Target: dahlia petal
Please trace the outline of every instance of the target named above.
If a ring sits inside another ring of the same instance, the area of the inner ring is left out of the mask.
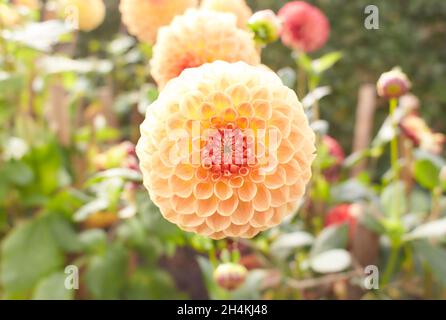
[[[195,173],[195,170],[191,165],[187,164],[179,164],[175,169],[175,175],[181,179],[184,180],[190,180],[194,177]]]
[[[254,100],[253,105],[254,110],[256,115],[257,116],[262,119],[267,120],[269,120],[271,118],[272,114],[272,109],[271,104],[267,101],[269,100]]]
[[[229,185],[222,181],[218,181],[214,186],[214,192],[218,199],[222,200],[226,200],[230,198],[233,194],[233,190],[232,189]]]
[[[250,93],[247,87],[243,85],[234,85],[229,87],[226,91],[227,95],[231,97],[232,102],[234,106],[238,106],[250,100]]]
[[[277,154],[279,162],[280,163],[286,163],[290,161],[296,153],[293,147],[289,141],[287,140],[283,140],[278,150],[277,149]]]
[[[253,216],[252,220],[250,222],[251,227],[260,228],[268,225],[269,222],[273,216],[274,212],[273,208],[268,209],[268,210],[261,212],[256,211]]]
[[[212,183],[206,182],[201,182],[197,184],[196,183],[194,190],[194,194],[197,199],[203,200],[208,199],[212,197],[214,193],[214,186]]]
[[[217,232],[221,231],[225,229],[231,225],[231,218],[227,216],[223,216],[217,213],[206,218],[206,224],[213,230]]]
[[[236,225],[244,225],[248,223],[252,217],[254,213],[254,209],[251,202],[239,202],[238,206],[235,212],[230,216],[231,220],[232,223]]]
[[[254,114],[254,110],[251,104],[252,103],[246,102],[241,104],[240,104],[237,109],[238,112],[240,116],[243,116],[249,118],[253,116]]]
[[[280,187],[282,188],[274,189],[270,189],[269,191],[271,194],[271,206],[273,207],[277,207],[282,206],[288,202],[289,196],[289,188],[287,187]]]
[[[187,215],[194,213],[195,209],[195,200],[193,196],[191,194],[191,196],[187,198],[183,198],[176,196],[171,197],[171,203],[172,209],[181,214],[189,214]]]
[[[205,220],[205,218],[201,217],[199,217],[195,214],[182,214],[178,216],[178,221],[177,223],[184,228],[184,227],[188,227],[191,228],[196,227],[202,224]]]
[[[275,172],[267,175],[265,177],[265,186],[270,189],[277,189],[285,185],[286,181],[286,173],[285,169],[281,166],[277,166]]]
[[[190,181],[186,181],[181,179],[174,175],[169,178],[168,183],[169,186],[173,193],[178,196],[183,197],[188,197],[192,194],[195,184]]]
[[[249,181],[245,181],[243,185],[238,190],[239,199],[245,202],[251,201],[255,196],[257,191],[257,187],[254,183]]]
[[[221,112],[226,109],[232,106],[232,104],[231,100],[229,96],[221,92],[216,92],[218,93],[213,94],[210,100],[215,108],[217,112]]]
[[[218,205],[218,199],[215,197],[211,197],[211,198],[203,200],[197,200],[196,203],[197,208],[196,210],[196,214],[201,217],[207,217],[212,215],[217,211]]]
[[[238,198],[234,193],[229,199],[222,201],[219,202],[217,210],[218,213],[224,216],[229,216],[234,213],[234,212],[237,208],[239,202]]]
[[[265,186],[261,185],[257,185],[257,192],[255,196],[252,201],[252,204],[255,210],[260,211],[264,211],[271,207],[271,194],[270,192]]]
[[[223,231],[226,236],[229,237],[238,237],[244,232],[248,229],[249,229],[249,225],[239,225],[231,224],[228,228]]]
[[[299,180],[301,171],[299,164],[295,159],[291,159],[290,161],[282,165],[285,171],[286,179],[286,183],[287,185],[291,185],[295,184]]]

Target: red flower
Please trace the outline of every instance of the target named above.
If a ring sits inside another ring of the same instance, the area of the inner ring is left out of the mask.
[[[327,147],[329,155],[334,158],[335,162],[331,167],[324,170],[324,174],[325,178],[329,181],[333,181],[337,179],[339,174],[339,170],[341,165],[345,158],[344,152],[340,144],[333,138],[331,136],[325,135],[322,140],[323,144]]]
[[[311,52],[321,48],[325,44],[328,39],[330,31],[330,25],[326,16],[317,8],[303,1],[294,1],[286,4],[278,13],[279,18],[281,18],[283,23],[283,29],[281,37],[284,44],[297,50],[301,50],[305,52]]]
[[[358,217],[361,208],[356,204],[341,204],[331,209],[328,213],[325,218],[325,226],[338,225],[347,223],[349,228],[349,236],[350,240],[353,240],[356,229]]]

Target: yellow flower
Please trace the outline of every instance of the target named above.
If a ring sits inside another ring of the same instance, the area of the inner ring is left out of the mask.
[[[218,61],[195,68],[186,69],[179,77],[169,82],[156,100],[148,109],[145,120],[141,126],[141,138],[136,146],[145,185],[153,202],[159,207],[162,214],[167,220],[178,225],[181,229],[217,239],[228,237],[240,237],[249,238],[280,223],[282,219],[295,210],[305,191],[305,187],[311,176],[311,165],[315,155],[314,134],[295,93],[284,85],[276,74],[261,66],[252,66],[242,62],[232,63]]]
[[[40,6],[40,4],[38,0],[14,0],[13,2],[15,5],[25,7],[31,10],[37,10]]]
[[[88,32],[93,30],[100,26],[104,20],[106,11],[105,3],[101,0],[65,0],[63,3],[63,7],[64,13],[66,18],[71,19],[76,23],[78,28],[83,31]]]
[[[177,77],[184,69],[199,66],[205,63],[221,60],[231,62],[243,61],[249,64],[255,65],[260,63],[260,56],[257,50],[251,33],[237,28],[234,15],[206,10],[198,10],[190,9],[184,15],[176,17],[170,25],[160,29],[157,42],[153,49],[153,57],[151,61],[151,74],[161,89],[171,79]]]
[[[0,3],[0,30],[3,28],[10,28],[15,26],[20,23],[20,15],[17,13],[18,12],[6,4]]]
[[[237,18],[237,24],[239,28],[245,29],[249,20],[253,13],[249,6],[246,4],[245,0],[203,0],[201,6],[202,8],[221,12],[225,12],[234,14]]]
[[[169,24],[175,16],[184,13],[186,9],[198,6],[198,0],[121,0],[120,4],[120,8],[123,23],[127,26],[129,33],[136,36],[140,40],[152,44],[155,42],[158,30],[161,27]]]

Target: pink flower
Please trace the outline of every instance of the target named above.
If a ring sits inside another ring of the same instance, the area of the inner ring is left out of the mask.
[[[329,168],[325,169],[323,173],[325,177],[328,181],[334,181],[338,178],[342,164],[345,158],[345,154],[341,146],[338,141],[331,137],[332,136],[324,135],[322,142],[326,147],[330,156],[334,159],[333,165]]]
[[[325,225],[328,226],[344,224],[347,224],[349,229],[349,238],[351,242],[354,238],[357,227],[358,219],[361,213],[361,206],[358,204],[339,204],[330,210],[327,214],[325,218]]]
[[[303,1],[294,1],[288,3],[278,11],[278,16],[282,19],[283,27],[281,37],[284,44],[294,49],[306,52],[310,52],[318,50],[325,44],[328,39],[330,31],[330,25],[326,16],[317,8]]]

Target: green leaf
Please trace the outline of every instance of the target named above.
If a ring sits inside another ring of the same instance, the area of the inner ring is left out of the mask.
[[[74,220],[78,222],[83,221],[88,218],[91,214],[107,209],[109,205],[109,201],[107,199],[103,198],[98,198],[94,200],[81,207],[74,215]]]
[[[166,272],[152,267],[146,270],[142,269],[136,270],[130,277],[128,286],[126,289],[125,298],[133,300],[152,300],[175,299],[183,299],[187,297],[176,288],[171,276]]]
[[[304,53],[293,53],[293,55],[298,66],[307,72],[310,73],[313,71],[312,68],[312,61],[310,57]]]
[[[403,183],[399,182],[395,182],[390,184],[382,191],[381,198],[381,204],[383,207],[385,214],[390,217],[396,217],[406,213],[407,206]]]
[[[47,216],[42,216],[18,226],[3,240],[1,251],[1,282],[7,296],[12,297],[25,297],[41,278],[47,276],[62,267],[64,259],[61,251],[53,235],[49,217]]]
[[[333,273],[340,272],[346,269],[351,265],[352,261],[350,253],[344,249],[334,249],[325,251],[311,258],[310,263],[311,268],[315,271],[319,273]]]
[[[65,280],[67,276],[64,272],[58,272],[54,273],[40,281],[34,291],[32,299],[37,300],[72,300],[74,297],[74,290],[65,288]]]
[[[25,186],[31,183],[34,178],[34,174],[32,170],[26,163],[22,162],[10,162],[5,165],[5,170],[6,178],[13,184],[17,186]]]
[[[321,74],[327,70],[329,69],[342,58],[342,53],[338,51],[330,53],[329,53],[325,55],[320,58],[313,61],[312,64],[312,70],[317,74]]]
[[[423,187],[427,189],[432,190],[439,185],[439,175],[440,169],[432,162],[426,159],[416,160],[414,164],[414,177],[418,184]]]
[[[413,245],[415,252],[430,268],[435,278],[440,282],[442,286],[446,287],[446,263],[445,265],[446,257],[446,252],[445,250],[430,244],[426,241],[414,241]]]
[[[101,229],[92,229],[90,230],[86,230],[79,234],[79,239],[84,249],[90,252],[97,252],[95,253],[103,252],[105,251],[107,242],[107,235],[105,231]]]
[[[310,252],[310,256],[313,257],[321,253],[332,249],[341,248],[346,248],[348,240],[348,224],[342,224],[340,225],[336,225],[330,226],[324,229],[317,237]]]
[[[446,236],[446,218],[445,218],[434,221],[428,222],[417,227],[404,237],[405,241],[425,238],[440,238]]]
[[[51,214],[49,218],[50,218],[51,229],[55,240],[59,247],[66,252],[80,252],[83,246],[75,230],[68,220],[58,214]]]
[[[85,276],[85,283],[91,295],[94,299],[118,299],[123,288],[125,279],[124,275],[126,274],[128,257],[127,252],[123,246],[116,244],[107,248],[105,253],[100,255],[96,255],[92,257],[88,264]]]
[[[294,232],[280,235],[271,245],[270,250],[271,254],[280,258],[286,258],[290,254],[296,249],[311,245],[314,241],[314,237],[310,234],[306,232],[302,231],[296,231]]]

